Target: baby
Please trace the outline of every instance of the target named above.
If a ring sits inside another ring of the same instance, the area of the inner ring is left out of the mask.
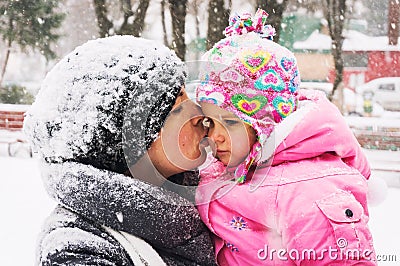
[[[215,158],[210,165],[201,171],[201,182],[195,195],[201,218],[214,234],[216,258],[220,265],[322,265],[376,265],[371,233],[368,228],[367,181],[370,175],[369,165],[358,143],[338,109],[328,101],[323,93],[299,90],[300,79],[296,61],[292,52],[272,41],[274,33],[273,28],[265,24],[268,14],[259,9],[253,18],[248,14],[231,18],[230,25],[225,32],[226,36],[203,56],[206,61],[203,79],[196,92],[197,99],[208,119],[209,137],[215,147]]]

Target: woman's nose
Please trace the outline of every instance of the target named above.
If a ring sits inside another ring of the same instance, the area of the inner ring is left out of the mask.
[[[202,124],[204,117],[205,116],[196,116],[191,118],[191,122],[193,126],[203,126],[203,122]]]
[[[194,130],[199,134],[203,136],[201,137],[206,137],[208,132],[208,127],[205,127],[203,123],[203,121],[205,117],[203,116],[195,116],[197,117],[193,117],[190,121],[192,125]]]

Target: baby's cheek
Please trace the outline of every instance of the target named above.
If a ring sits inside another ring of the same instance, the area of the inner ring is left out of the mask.
[[[247,134],[246,132],[241,132],[241,134],[232,134],[231,137],[230,142],[232,151],[233,150],[241,150],[239,151],[247,150],[249,145]]]

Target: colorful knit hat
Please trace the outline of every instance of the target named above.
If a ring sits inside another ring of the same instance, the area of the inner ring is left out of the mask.
[[[225,30],[226,37],[215,44],[213,48],[205,53],[203,57],[204,63],[202,67],[200,76],[201,84],[197,87],[196,96],[198,102],[210,102],[225,110],[232,112],[255,129],[259,140],[253,147],[245,162],[237,168],[235,174],[239,182],[244,182],[246,174],[253,163],[257,161],[257,157],[265,140],[270,136],[275,124],[280,122],[297,109],[296,97],[300,79],[296,61],[294,54],[287,49],[272,41],[275,31],[271,25],[265,25],[268,14],[260,8],[253,17],[249,14],[237,15],[230,18],[230,24]]]

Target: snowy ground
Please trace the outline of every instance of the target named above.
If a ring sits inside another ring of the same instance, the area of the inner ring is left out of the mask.
[[[0,265],[32,265],[34,261],[36,241],[43,220],[48,216],[55,204],[53,201],[48,198],[42,186],[38,165],[36,159],[26,158],[26,154],[20,154],[18,158],[12,157],[8,157],[5,145],[0,145],[0,198],[2,214],[0,220]],[[400,178],[400,173],[390,172],[374,172],[374,175],[382,177],[386,176],[385,180],[393,183],[389,188],[385,200],[379,205],[370,207],[370,227],[372,231],[375,243],[375,247],[378,255],[382,256],[379,265],[399,265],[400,259],[400,247],[398,244],[400,237],[400,215],[398,211],[398,205],[400,201],[400,186],[396,185]],[[394,157],[400,158],[400,152],[386,154],[371,152],[366,154],[378,164],[377,159],[384,161],[385,156],[392,161]],[[397,262],[382,261],[392,255],[396,256]]]
[[[42,186],[37,159],[4,157],[4,145],[0,154],[0,201],[2,213],[0,219],[0,265],[22,265],[33,265],[35,254],[36,239],[41,227],[42,222],[55,205],[47,196]]]

